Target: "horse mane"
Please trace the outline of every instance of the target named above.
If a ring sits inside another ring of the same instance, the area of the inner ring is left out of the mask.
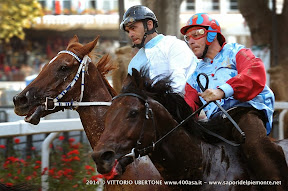
[[[105,76],[107,74],[111,71],[112,71],[117,68],[117,67],[111,59],[111,56],[109,54],[105,54],[105,56],[104,54],[96,64],[96,66],[100,73]]]
[[[128,74],[129,82],[122,88],[121,93],[134,93],[139,95],[146,99],[149,97],[157,101],[164,106],[177,122],[179,123],[186,119],[193,112],[190,106],[185,102],[183,94],[173,92],[171,76],[167,76],[159,75],[152,79],[148,78],[148,69],[144,67],[139,71],[132,69],[132,75]],[[201,126],[205,128],[209,128],[210,131],[217,132],[222,129],[223,130],[222,122],[218,118],[214,120],[202,121],[198,120],[195,118],[191,118],[189,122],[184,124],[183,126],[187,132],[188,132],[199,137],[205,141],[211,143],[215,143],[220,141],[216,138],[211,136],[203,132],[199,126]]]
[[[150,79],[148,76],[148,68],[143,67],[140,71],[135,70],[137,69],[132,69],[132,75],[128,75],[129,80],[128,84],[124,85],[120,93],[134,93],[139,95],[146,99],[149,97],[157,101],[165,107],[177,122],[180,122],[193,112],[190,107],[183,98],[183,94],[173,92],[171,76],[167,76],[161,75],[154,77],[156,78]]]
[[[110,92],[110,93],[113,97],[117,95],[116,91],[113,89],[108,81],[105,77],[110,71],[112,71],[117,68],[117,67],[111,59],[111,56],[107,54],[105,54],[96,64],[96,66],[98,70],[102,76],[102,78],[107,86],[110,88],[108,88]]]

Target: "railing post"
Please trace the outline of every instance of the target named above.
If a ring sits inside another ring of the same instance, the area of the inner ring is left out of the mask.
[[[42,144],[41,162],[41,172],[43,173],[41,177],[41,183],[42,191],[48,191],[49,189],[48,176],[49,164],[50,144],[59,134],[61,132],[57,132],[55,133],[50,133],[45,139]],[[47,168],[45,172],[44,171],[45,168]]]
[[[284,122],[285,116],[288,110],[286,109],[284,109],[284,111],[283,109],[279,115],[279,127],[278,138],[279,140],[284,139],[284,124],[285,126]]]

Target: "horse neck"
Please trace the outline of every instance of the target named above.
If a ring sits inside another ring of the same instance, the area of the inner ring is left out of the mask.
[[[202,176],[202,149],[201,147],[202,143],[200,139],[192,136],[185,131],[182,127],[180,127],[158,144],[160,145],[156,149],[151,155],[151,159],[158,170],[165,180],[183,180],[192,179],[197,180],[197,179],[201,180]],[[166,134],[170,130],[175,127],[178,123],[174,120],[170,114],[155,117],[159,120],[156,126],[160,132],[158,133],[162,136]]]
[[[104,116],[109,106],[89,106],[87,107],[78,107],[76,112],[78,112],[85,132],[92,148],[96,145],[104,129]],[[89,67],[88,73],[85,76],[85,87],[83,97],[83,102],[110,102],[114,95],[114,91],[111,86],[107,84],[107,80],[101,75],[97,68]]]

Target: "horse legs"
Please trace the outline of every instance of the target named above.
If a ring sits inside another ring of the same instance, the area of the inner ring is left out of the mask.
[[[255,179],[261,181],[281,181],[281,186],[270,186],[272,185],[265,186],[261,186],[262,190],[275,190],[280,191],[288,189],[288,169],[283,151],[281,147],[270,141],[266,134],[266,130],[264,124],[259,115],[259,111],[251,110],[247,113],[242,115],[238,122],[239,127],[245,132],[246,136],[245,143],[240,146],[248,162],[248,166],[255,175]],[[235,140],[240,140],[239,132],[233,129],[232,134]]]

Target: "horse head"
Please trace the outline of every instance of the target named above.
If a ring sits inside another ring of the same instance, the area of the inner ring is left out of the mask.
[[[139,76],[138,72],[134,70],[132,76],[128,76],[124,84],[125,84],[120,94],[113,98],[112,104],[106,114],[105,129],[98,143],[94,149],[92,156],[97,166],[97,171],[102,174],[106,174],[113,171],[115,167],[119,176],[124,172],[127,165],[134,161],[137,157],[152,153],[154,149],[154,144],[159,138],[161,136],[167,133],[172,127],[176,126],[177,123],[162,104],[150,97],[156,97],[153,90],[149,92],[147,91],[152,89],[153,80]],[[163,129],[158,129],[159,126],[166,127]],[[162,91],[166,91],[163,88]],[[162,125],[170,123],[168,125]]]
[[[40,118],[47,115],[64,109],[64,107],[57,107],[49,110],[45,109],[45,102],[47,108],[47,98],[52,99],[61,99],[61,101],[66,101],[70,102],[71,100],[78,101],[80,98],[80,91],[81,81],[76,79],[82,74],[76,74],[79,69],[81,62],[85,59],[84,56],[86,55],[93,56],[92,51],[96,45],[99,37],[85,45],[80,44],[77,36],[74,36],[69,42],[69,43],[65,51],[60,51],[57,56],[52,59],[49,63],[45,64],[38,76],[20,93],[13,98],[14,106],[14,110],[17,115],[22,116],[26,116],[24,121],[34,124],[39,124]],[[89,64],[89,67],[97,67],[91,63],[90,58],[86,58],[86,68],[85,72],[88,73],[87,69]],[[71,83],[75,83],[74,87],[70,86],[71,90],[66,90]]]
[[[119,162],[116,168],[117,168],[118,174],[122,174],[124,171],[126,166],[132,162],[133,162],[133,155],[136,153],[131,153],[132,158],[127,155],[133,150],[131,149],[137,149],[146,147],[150,146],[156,137],[156,133],[153,127],[153,122],[152,116],[147,117],[147,109],[145,104],[149,104],[149,109],[153,111],[154,105],[151,100],[145,102],[137,97],[128,95],[120,98],[115,99],[106,114],[107,118],[105,121],[105,129],[97,145],[94,149],[93,158],[97,166],[97,171],[102,174],[106,174],[111,171],[114,165]]]

